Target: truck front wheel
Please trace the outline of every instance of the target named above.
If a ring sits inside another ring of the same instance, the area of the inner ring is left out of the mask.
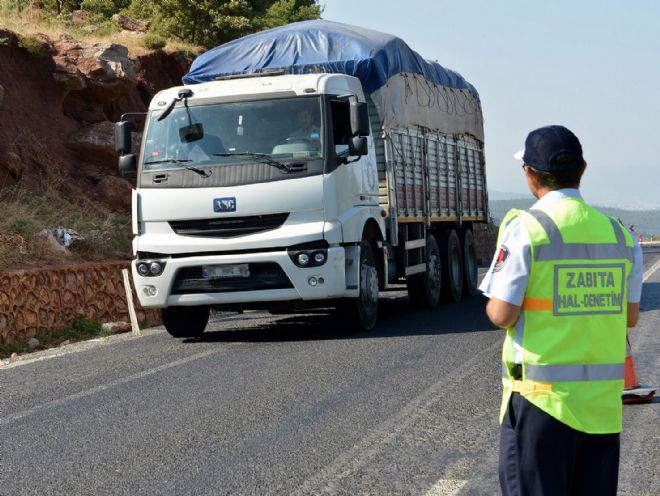
[[[364,330],[371,330],[375,325],[377,320],[378,308],[378,291],[379,286],[378,275],[373,249],[370,243],[366,240],[361,242],[360,249],[359,281],[358,283],[359,293],[357,298],[350,298],[343,300],[336,310],[337,314],[347,325],[355,325],[356,322],[360,328]]]
[[[201,336],[205,329],[209,318],[210,307],[206,306],[175,306],[161,309],[161,317],[164,325],[168,333],[172,336],[178,338],[184,338],[197,337]]]

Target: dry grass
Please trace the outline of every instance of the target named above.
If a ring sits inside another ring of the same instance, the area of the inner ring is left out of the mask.
[[[0,220],[0,269],[29,265],[110,259],[128,259],[131,255],[130,241],[132,236],[130,214],[111,213],[89,200],[79,199],[73,201],[63,197],[53,188],[38,195],[19,186],[0,189],[0,210],[3,214]],[[54,247],[41,232],[58,228],[72,229],[81,235],[84,239],[74,241],[66,251]]]
[[[42,34],[53,40],[58,39],[61,34],[65,32],[71,35],[74,39],[90,43],[115,43],[128,47],[129,56],[133,58],[152,52],[141,44],[144,34],[121,30],[112,20],[101,24],[92,26],[79,26],[64,18],[45,17],[39,9],[32,7],[28,7],[20,13],[0,10],[0,28],[4,28],[24,36],[40,38]],[[202,52],[204,48],[176,40],[168,40],[163,50],[169,53],[180,51],[195,56]]]

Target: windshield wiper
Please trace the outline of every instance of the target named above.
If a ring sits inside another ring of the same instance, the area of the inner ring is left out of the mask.
[[[144,162],[144,165],[158,164],[163,163],[172,163],[181,164],[193,161],[188,159],[183,159],[167,158],[169,159],[164,159],[146,162]],[[184,168],[188,170],[192,171],[198,174],[204,178],[208,178],[211,174],[211,171],[204,171],[200,169],[193,166],[185,166]]]
[[[264,153],[250,152],[228,152],[224,153],[216,153],[212,155],[217,156],[225,157],[238,156],[245,156],[253,158],[258,161],[269,165],[278,169],[284,173],[289,173],[293,172],[291,168],[288,164],[272,159],[269,155]]]

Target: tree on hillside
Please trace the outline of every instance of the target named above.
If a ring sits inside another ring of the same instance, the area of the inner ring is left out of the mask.
[[[321,13],[321,6],[314,0],[153,0],[152,4],[155,10],[153,24],[158,31],[167,36],[174,36],[191,43],[207,47],[211,47],[260,30],[301,20],[318,19]],[[134,4],[143,0],[133,0]]]
[[[222,1],[208,0],[153,0],[153,4],[156,11],[153,21],[154,28],[168,36],[173,36],[197,45],[208,46],[235,38],[251,32],[253,15],[252,7],[247,0],[226,0]]]
[[[321,8],[315,1],[299,0],[277,0],[267,9],[266,14],[263,19],[263,26],[267,28],[271,28],[294,22],[320,18]]]
[[[132,0],[36,0],[33,2],[23,0],[25,4],[33,3],[41,9],[47,12],[51,12],[58,16],[71,14],[73,11],[82,10],[89,12],[97,19],[110,18],[112,15],[129,6]],[[16,4],[21,0],[13,0]],[[17,9],[22,11],[22,8]]]

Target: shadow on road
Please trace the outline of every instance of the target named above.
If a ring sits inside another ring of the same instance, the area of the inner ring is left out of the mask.
[[[200,340],[194,339],[184,340],[188,343],[205,342],[274,342],[383,338],[403,336],[426,335],[490,331],[497,329],[488,321],[484,310],[487,299],[481,295],[465,299],[457,303],[443,304],[432,310],[417,310],[412,307],[407,297],[400,295],[390,296],[386,293],[380,304],[379,311],[379,322],[372,331],[362,331],[341,321],[327,310],[307,311],[295,314],[275,315],[273,319],[249,316],[254,314],[237,315],[228,319],[234,327],[216,331],[207,331]],[[652,283],[646,282],[644,288],[641,305],[641,312],[651,311],[660,308],[660,283]],[[255,325],[255,319],[261,322]]]
[[[310,311],[284,315],[276,315],[271,318],[253,314],[237,315],[226,320],[231,323],[227,329],[205,332],[201,339],[191,339],[183,341],[188,343],[205,342],[276,342],[382,338],[403,336],[448,334],[497,330],[485,316],[485,306],[487,299],[480,294],[457,303],[443,304],[432,310],[417,310],[412,307],[405,293],[386,293],[380,303],[378,324],[372,331],[363,331],[351,327],[327,311]],[[660,283],[650,283],[645,283],[641,307],[641,312],[660,309]]]
[[[263,342],[382,338],[418,335],[429,335],[486,331],[496,329],[485,316],[484,310],[486,299],[479,295],[453,304],[443,304],[432,310],[414,310],[406,297],[386,297],[381,301],[379,309],[379,321],[375,328],[370,331],[363,331],[348,326],[330,313],[320,311],[313,313],[290,314],[276,320],[254,326],[204,333],[200,341],[207,342]],[[199,340],[186,340],[191,343]],[[238,321],[242,316],[237,316]]]

